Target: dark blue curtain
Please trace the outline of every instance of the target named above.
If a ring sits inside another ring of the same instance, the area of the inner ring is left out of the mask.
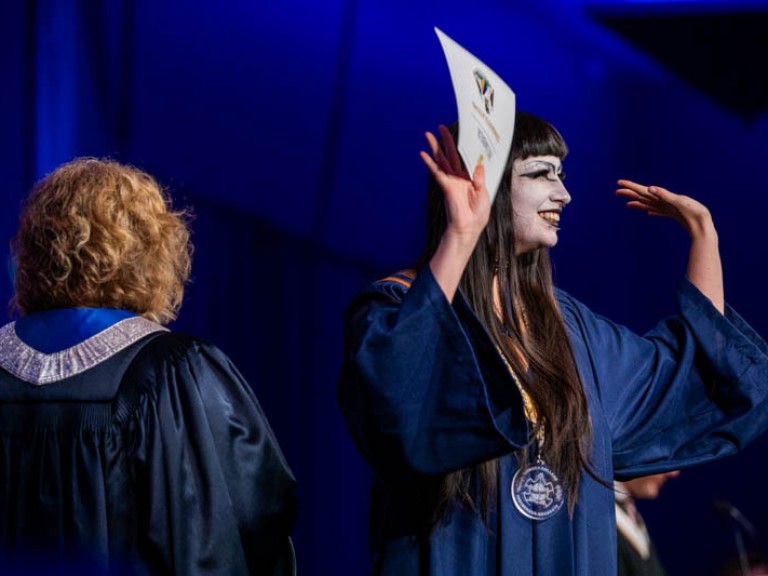
[[[200,334],[214,341],[232,357],[258,395],[299,483],[300,518],[295,535],[301,574],[325,573],[320,567],[339,566],[358,574],[366,566],[367,550],[351,526],[364,526],[367,515],[368,473],[357,457],[340,418],[336,404],[335,375],[339,372],[342,344],[341,311],[366,278],[374,277],[379,273],[363,263],[351,262],[319,248],[310,241],[288,234],[256,217],[189,193],[183,193],[183,204],[194,207],[194,240],[196,247],[192,282],[188,290],[183,311],[173,328]]]

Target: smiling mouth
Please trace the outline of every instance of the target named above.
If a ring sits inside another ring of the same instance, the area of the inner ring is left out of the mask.
[[[560,220],[560,211],[543,211],[538,213],[540,217],[553,227],[559,230]]]

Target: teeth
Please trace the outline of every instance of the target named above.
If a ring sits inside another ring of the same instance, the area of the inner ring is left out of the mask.
[[[555,211],[548,211],[544,212],[540,212],[539,215],[544,219],[550,223],[555,225],[559,225],[560,219],[560,213]]]

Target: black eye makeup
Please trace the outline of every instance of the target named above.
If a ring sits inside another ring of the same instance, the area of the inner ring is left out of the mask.
[[[544,178],[551,179],[550,175],[553,173],[549,170],[541,170],[522,174],[521,176],[533,179]]]
[[[562,166],[558,167],[548,161],[538,161],[525,162],[517,173],[522,177],[533,179],[543,178],[549,181],[554,182],[558,180],[564,181],[565,175]]]

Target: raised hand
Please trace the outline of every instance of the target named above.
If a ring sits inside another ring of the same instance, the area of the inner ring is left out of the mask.
[[[480,163],[475,170],[471,181],[463,168],[453,137],[444,125],[439,127],[444,144],[443,150],[434,135],[427,131],[426,136],[432,155],[422,151],[421,157],[443,191],[445,198],[447,225],[446,230],[430,262],[430,267],[435,278],[448,300],[452,301],[464,270],[482,232],[489,221],[491,208],[490,197],[486,188],[484,166]]]
[[[673,193],[663,188],[656,186],[646,186],[624,179],[617,181],[620,188],[616,190],[617,195],[628,199],[627,207],[644,211],[653,216],[667,217],[677,221],[693,236],[704,231],[703,229],[713,225],[710,212],[707,207],[690,197]]]
[[[704,295],[708,297],[716,308],[723,314],[725,304],[721,258],[719,254],[718,236],[709,209],[699,202],[687,196],[675,194],[659,186],[646,186],[627,180],[619,180],[616,194],[628,200],[627,204],[629,208],[642,210],[653,216],[660,216],[674,219],[686,229],[691,237],[691,244],[688,261],[687,275],[689,279]]]
[[[421,157],[443,191],[445,196],[447,223],[446,234],[456,234],[460,238],[474,244],[487,224],[490,216],[491,203],[484,179],[484,166],[479,163],[471,180],[463,166],[452,135],[446,127],[442,125],[439,128],[444,145],[443,149],[434,135],[429,131],[425,135],[432,153],[421,152]]]

